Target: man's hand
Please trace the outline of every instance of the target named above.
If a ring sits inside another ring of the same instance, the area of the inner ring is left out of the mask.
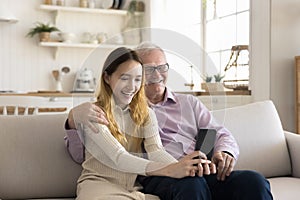
[[[200,176],[214,174],[216,173],[216,166],[213,162],[209,161],[211,160],[201,159],[201,164],[198,165],[198,176]]]
[[[71,109],[68,116],[68,123],[70,128],[73,129],[77,129],[77,125],[80,123],[90,128],[93,132],[98,133],[98,129],[94,126],[92,122],[94,122],[106,125],[108,124],[108,122],[106,118],[106,115],[101,108],[100,108],[94,104],[89,102],[87,102],[79,105]]]
[[[215,152],[212,158],[212,163],[216,163],[215,164],[217,168],[217,179],[223,181],[224,181],[227,175],[228,177],[233,170],[235,163],[235,159],[230,155],[224,152]]]
[[[208,161],[206,156],[203,152],[199,151],[196,151],[199,152],[201,161],[198,165],[197,175],[203,177],[201,176],[206,175],[215,174],[216,172],[216,167],[214,163],[212,163],[209,159]]]
[[[193,160],[194,165],[194,167],[196,163],[196,169],[195,171],[194,169],[190,171],[190,175],[193,176],[197,175],[202,177],[203,175],[207,175],[216,173],[216,165],[209,160],[208,161],[206,156],[203,152],[199,151],[194,151],[194,152],[185,156],[181,159],[180,158],[179,162]],[[195,163],[195,160],[196,161],[198,162]]]

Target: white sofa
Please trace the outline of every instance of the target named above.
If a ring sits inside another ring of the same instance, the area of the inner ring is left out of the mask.
[[[53,114],[51,115],[13,116],[0,116],[0,199],[74,199],[76,192],[76,181],[81,171],[81,167],[72,161],[65,148],[63,138],[65,134],[63,127],[67,114]],[[271,101],[265,101],[212,112],[219,121],[223,123],[232,131],[240,146],[240,157],[235,169],[254,169],[260,172],[270,180],[272,192],[276,200],[293,200],[299,199],[300,191],[300,136],[296,134],[285,132],[283,130],[276,109]]]
[[[270,181],[272,194],[275,200],[298,200],[300,193],[300,135],[288,132],[283,130],[279,116],[274,105],[271,101],[263,101],[232,108],[215,111],[213,113],[216,119],[227,127],[232,133],[238,142],[240,149],[240,155],[237,163],[234,169],[253,169],[263,174]]]

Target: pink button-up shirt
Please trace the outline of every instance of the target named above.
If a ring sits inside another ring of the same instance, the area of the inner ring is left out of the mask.
[[[217,130],[217,133],[214,151],[225,151],[231,153],[236,159],[238,158],[239,150],[238,146],[230,131],[220,124],[216,122],[209,110],[204,105],[199,99],[194,96],[190,95],[174,93],[167,88],[163,102],[153,105],[152,103],[150,106],[155,112],[158,122],[160,135],[164,148],[177,159],[181,158],[181,157],[194,151],[195,143],[195,138],[200,128],[212,128]]]

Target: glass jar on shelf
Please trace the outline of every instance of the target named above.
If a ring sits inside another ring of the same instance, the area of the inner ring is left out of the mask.
[[[65,1],[63,0],[56,0],[56,5],[61,6],[65,6]]]
[[[80,0],[79,2],[79,6],[83,8],[87,8],[88,6],[88,0]]]
[[[44,4],[48,5],[52,5],[53,4],[52,0],[44,0]]]
[[[88,3],[88,7],[91,8],[95,8],[95,0],[89,0]]]

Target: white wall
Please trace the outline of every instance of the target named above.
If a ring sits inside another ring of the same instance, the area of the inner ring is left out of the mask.
[[[291,131],[295,131],[295,88],[294,57],[300,54],[300,4],[299,0],[272,0],[271,19],[271,75],[271,98],[274,102],[279,112],[284,128]]]
[[[252,30],[251,37],[251,58],[252,56],[251,86],[253,101],[258,101],[267,99],[271,99],[274,103],[279,113],[283,126],[283,128],[289,131],[295,131],[295,79],[294,66],[295,64],[294,57],[300,54],[300,4],[299,0],[269,0],[265,1],[257,0],[252,0],[251,3],[254,9],[251,17],[252,21],[251,25]]]
[[[0,53],[0,90],[10,89],[13,90],[26,90],[49,89],[51,81],[50,70],[58,66],[58,64],[52,58],[49,49],[37,47],[37,41],[25,37],[33,23],[39,19],[41,21],[49,21],[49,17],[48,13],[44,13],[37,10],[37,7],[40,1],[32,0],[28,0],[24,3],[16,0],[1,0],[1,6],[5,5],[19,20],[19,22],[15,24],[0,22],[0,46],[1,44]]]
[[[271,43],[270,34],[271,23],[270,6],[270,0],[263,1],[259,0],[251,0],[250,3],[250,32],[250,45],[249,43],[250,51],[250,70],[250,89],[252,93],[252,97],[253,101],[259,101],[266,100],[270,99],[270,41]]]

